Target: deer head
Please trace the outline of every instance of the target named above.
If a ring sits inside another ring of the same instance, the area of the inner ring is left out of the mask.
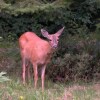
[[[62,28],[54,34],[50,35],[46,30],[42,29],[41,30],[42,35],[48,39],[50,44],[53,48],[56,48],[58,45],[59,37],[62,33],[64,29],[64,27]]]

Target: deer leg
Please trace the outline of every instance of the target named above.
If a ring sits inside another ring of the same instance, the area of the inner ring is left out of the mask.
[[[34,87],[36,90],[37,84],[38,76],[37,65],[38,64],[34,64],[33,66],[34,74]]]
[[[45,64],[42,68],[41,75],[42,85],[42,89],[44,92],[44,86],[45,74],[46,65]]]
[[[28,76],[28,80],[30,80],[30,67],[28,65],[27,69],[28,73],[27,71]]]
[[[25,84],[25,72],[26,68],[25,63],[25,59],[26,58],[22,59],[22,76],[23,84]]]
[[[30,63],[31,62],[27,61],[27,66],[26,64],[27,68],[27,79],[30,80]]]

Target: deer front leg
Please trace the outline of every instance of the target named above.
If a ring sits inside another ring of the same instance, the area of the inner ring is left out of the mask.
[[[45,64],[42,68],[41,74],[42,86],[42,91],[44,91],[44,86],[45,74],[46,65]]]
[[[34,75],[34,87],[36,90],[37,86],[38,76],[37,64],[35,64],[33,65]]]
[[[22,79],[24,85],[25,83],[25,73],[26,69],[25,62],[25,58],[23,58],[22,61]]]

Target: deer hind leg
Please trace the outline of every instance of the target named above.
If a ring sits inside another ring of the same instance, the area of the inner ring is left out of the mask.
[[[27,67],[26,71],[27,77],[27,81],[29,81],[31,79],[30,74],[30,65],[31,67],[29,60],[27,60],[26,65],[26,69]]]
[[[27,68],[28,80],[29,81],[31,79],[30,74],[30,66],[28,64]]]
[[[44,91],[44,86],[45,74],[46,65],[45,65],[43,66],[42,67],[41,74],[42,86],[42,91]]]
[[[38,68],[37,64],[33,64],[34,77],[34,86],[35,90],[37,87],[38,75],[38,71],[37,68],[38,70],[37,66]]]
[[[22,58],[22,79],[24,85],[25,83],[25,73],[26,69],[25,58]]]

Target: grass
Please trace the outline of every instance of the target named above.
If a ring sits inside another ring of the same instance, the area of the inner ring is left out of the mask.
[[[1,100],[99,100],[100,96],[100,86],[99,82],[98,84],[92,84],[78,85],[80,84],[67,85],[59,83],[54,83],[47,80],[46,79],[45,88],[44,92],[42,92],[41,87],[38,83],[38,88],[35,90],[33,86],[33,82],[30,82],[30,84],[25,85],[24,86],[20,80],[16,80],[12,79],[11,81],[1,83],[0,86],[0,96]],[[40,84],[40,81],[39,82]]]
[[[7,98],[12,98],[12,100],[18,100],[22,98],[24,99],[22,100],[50,100],[52,97],[52,100],[54,100],[54,99],[59,97],[63,91],[61,87],[60,89],[59,87],[59,86],[55,84],[53,87],[55,87],[55,89],[51,88],[50,89],[46,89],[44,90],[46,91],[42,92],[41,88],[38,88],[36,91],[31,84],[29,85],[24,85],[26,86],[23,85],[18,81],[19,82],[11,81],[9,82],[8,82],[4,84],[5,83],[1,84],[1,86],[0,87],[2,91],[0,91],[1,97],[0,98],[9,99]],[[56,91],[57,88],[59,88],[59,89],[58,90],[59,92]]]

